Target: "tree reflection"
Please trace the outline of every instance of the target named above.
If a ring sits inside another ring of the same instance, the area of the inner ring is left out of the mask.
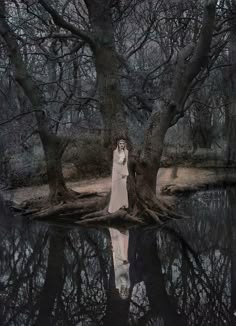
[[[221,192],[216,191],[197,195],[191,199],[191,205],[183,207],[186,212],[199,212],[196,218],[180,221],[161,229],[130,229],[128,255],[130,285],[129,295],[125,298],[120,295],[116,280],[117,268],[112,250],[112,239],[108,229],[67,228],[37,223],[29,223],[21,222],[7,227],[1,224],[0,256],[1,260],[0,269],[0,324],[13,326],[42,325],[107,325],[141,325],[177,326],[212,325],[234,325],[234,313],[236,308],[235,289],[235,252],[236,244],[234,231],[235,191]]]

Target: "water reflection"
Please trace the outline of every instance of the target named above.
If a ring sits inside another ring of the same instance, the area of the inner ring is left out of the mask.
[[[130,264],[128,260],[128,251],[129,235],[129,231],[125,230],[121,231],[113,228],[109,228],[110,235],[111,237],[113,257],[113,261],[115,277],[115,284],[121,298],[126,300],[129,296],[130,288],[130,279],[129,270]]]
[[[81,326],[104,325],[108,326],[143,325],[176,326],[235,325],[236,297],[236,234],[235,230],[236,194],[234,189],[219,191],[201,192],[181,201],[180,206],[183,211],[194,216],[190,219],[178,221],[164,228],[155,229],[120,231],[112,228],[106,229],[66,228],[39,223],[16,222],[1,209],[0,220],[0,325],[31,325],[60,325]]]

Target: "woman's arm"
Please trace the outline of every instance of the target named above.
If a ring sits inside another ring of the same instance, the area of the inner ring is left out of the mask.
[[[125,177],[129,175],[128,168],[128,150],[126,150],[125,153],[125,161],[123,165],[122,164],[122,168],[121,173],[123,177]]]

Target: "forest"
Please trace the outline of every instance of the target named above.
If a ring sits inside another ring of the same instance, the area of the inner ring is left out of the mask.
[[[226,326],[236,326],[236,53],[236,0],[0,0],[0,326]],[[119,168],[119,191],[114,187]]]
[[[80,0],[2,0],[0,4],[0,96],[1,100],[0,121],[0,145],[1,185],[10,189],[35,185],[48,184],[49,190],[42,198],[27,201],[16,209],[33,218],[52,218],[74,220],[78,223],[103,222],[119,219],[134,224],[158,224],[183,217],[168,200],[157,194],[157,176],[161,168],[171,168],[173,180],[181,167],[210,167],[224,172],[210,182],[215,185],[236,182],[233,168],[236,160],[235,142],[236,108],[236,0],[182,0]],[[108,214],[106,209],[110,193],[74,191],[68,184],[69,177],[79,183],[86,178],[110,176],[114,145],[119,138],[126,138],[129,151],[129,174],[128,181],[129,209]],[[167,193],[174,189],[165,187]],[[193,182],[192,188],[197,187]]]

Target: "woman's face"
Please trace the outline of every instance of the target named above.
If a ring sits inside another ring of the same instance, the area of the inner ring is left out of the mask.
[[[125,141],[121,140],[118,142],[118,146],[119,150],[123,150],[125,147]]]

